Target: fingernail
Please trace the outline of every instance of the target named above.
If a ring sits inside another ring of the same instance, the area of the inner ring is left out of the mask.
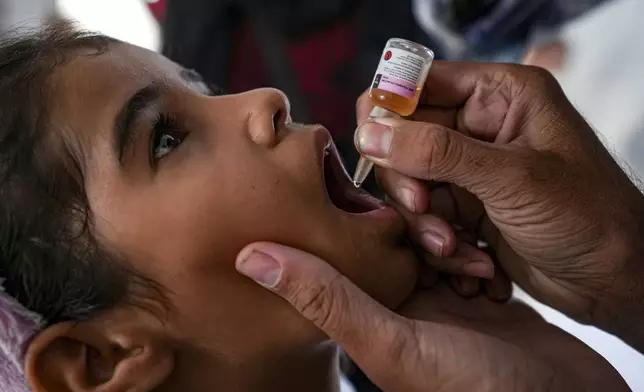
[[[463,266],[463,271],[466,275],[486,279],[492,279],[495,273],[493,264],[489,262],[481,261],[474,261]]]
[[[421,235],[421,245],[424,247],[436,256],[443,256],[443,247],[446,240],[439,234],[430,230],[424,231]]]
[[[402,204],[411,212],[415,212],[415,193],[411,189],[407,188],[398,188],[396,191],[397,196]]]
[[[384,158],[389,155],[393,133],[391,128],[384,125],[369,121],[360,126],[357,131],[357,147],[362,154],[372,156],[378,158]]]
[[[253,251],[245,258],[239,259],[236,264],[237,270],[242,274],[254,280],[260,284],[269,288],[274,288],[277,284],[281,276],[282,268],[281,264],[275,259],[269,255],[258,251]]]

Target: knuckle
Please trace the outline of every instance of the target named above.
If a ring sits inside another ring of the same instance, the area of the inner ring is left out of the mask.
[[[530,95],[525,95],[530,101],[534,101],[535,95],[540,96],[549,94],[560,90],[559,84],[554,75],[544,68],[536,66],[522,66],[520,72],[521,73],[516,76],[522,80],[522,85],[526,87],[521,91],[525,90]]]
[[[496,92],[503,93],[507,100],[511,100],[526,93],[530,100],[534,99],[534,93],[546,89],[548,89],[557,84],[556,80],[552,74],[543,68],[534,66],[514,64],[499,64],[492,76],[486,83]]]
[[[492,80],[497,81],[502,81],[509,84],[521,84],[527,79],[526,74],[526,66],[515,64],[499,64],[498,67],[493,75]]]
[[[494,70],[488,78],[482,79],[482,85],[493,85],[497,88],[504,88],[508,89],[515,94],[523,91],[525,87],[534,86],[548,86],[559,85],[555,77],[547,70],[541,67],[528,65],[514,64],[499,64],[494,66]]]
[[[532,81],[537,82],[543,84],[549,85],[557,81],[556,80],[552,73],[544,68],[536,66],[524,66],[525,78],[529,79]]]
[[[341,316],[348,307],[348,297],[343,284],[345,278],[337,272],[333,277],[327,280],[320,280],[318,284],[308,285],[300,285],[292,294],[292,304],[297,311],[324,331],[334,330],[339,325]]]
[[[529,75],[530,71],[525,66],[514,64],[505,64],[499,71],[495,78],[503,91],[507,99],[511,101],[513,97],[518,96],[529,85],[531,78]]]

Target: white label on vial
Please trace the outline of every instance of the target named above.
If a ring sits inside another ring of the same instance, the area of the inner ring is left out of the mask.
[[[387,48],[383,53],[372,84],[372,88],[382,89],[404,97],[411,98],[415,96],[417,87],[421,79],[426,60],[422,57],[416,54],[401,49],[393,48]]]

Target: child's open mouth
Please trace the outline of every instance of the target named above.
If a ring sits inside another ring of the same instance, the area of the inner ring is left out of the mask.
[[[349,213],[356,214],[362,214],[385,208],[386,204],[363,190],[354,186],[340,158],[334,143],[329,143],[325,148],[323,162],[323,173],[325,186],[327,194],[332,203],[338,208]]]

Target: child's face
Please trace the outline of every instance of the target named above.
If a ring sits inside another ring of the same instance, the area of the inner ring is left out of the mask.
[[[273,241],[301,248],[325,259],[377,299],[394,307],[407,296],[415,280],[414,257],[402,243],[404,222],[391,208],[355,215],[335,206],[327,195],[324,173],[334,155],[324,159],[330,135],[323,127],[287,124],[288,100],[276,90],[258,90],[236,95],[208,97],[192,75],[158,54],[123,44],[113,44],[107,53],[97,56],[80,56],[58,71],[53,80],[53,125],[66,124],[60,131],[83,153],[87,192],[99,234],[112,248],[121,251],[136,268],[168,289],[172,307],[167,324],[174,338],[186,339],[233,362],[240,362],[273,348],[321,341],[317,332],[277,298],[235,272],[235,256],[246,244],[257,241]],[[352,188],[348,180],[328,174],[326,183],[335,190]]]

